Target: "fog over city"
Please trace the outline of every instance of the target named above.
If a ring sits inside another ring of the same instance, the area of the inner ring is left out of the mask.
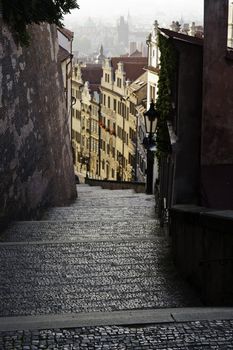
[[[66,25],[73,22],[80,23],[84,21],[89,17],[102,20],[102,21],[111,22],[121,15],[126,16],[129,14],[136,20],[145,24],[151,22],[157,18],[162,25],[175,19],[178,20],[182,19],[185,21],[195,21],[201,23],[203,19],[203,0],[147,0],[143,1],[137,0],[118,0],[116,3],[108,0],[101,0],[97,1],[89,0],[80,0],[78,1],[80,8],[79,10],[72,11],[71,15],[66,16],[65,21]]]

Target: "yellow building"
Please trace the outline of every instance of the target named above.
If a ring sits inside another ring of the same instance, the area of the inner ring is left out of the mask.
[[[147,62],[147,58],[137,57],[115,57],[110,59],[105,59],[103,66],[103,76],[101,80],[101,159],[101,178],[106,178],[110,180],[132,181],[136,178],[134,172],[136,159],[135,155],[136,151],[136,144],[133,145],[131,136],[136,133],[136,109],[135,107],[138,102],[137,97],[132,88],[130,91],[131,83],[136,81],[143,73]],[[146,89],[144,89],[144,99],[146,96]]]
[[[73,106],[72,115],[72,146],[73,150],[75,171],[78,176],[83,177],[88,176],[94,178],[100,178],[99,173],[99,123],[100,95],[98,91],[102,74],[102,69],[101,65],[92,64],[88,65],[82,65],[80,62],[74,65],[72,80],[72,95],[77,100]]]
[[[147,82],[147,74],[145,70],[147,59],[140,57],[117,57],[109,59],[105,59],[102,66],[98,65],[89,65],[75,64],[73,72],[72,89],[72,93],[76,100],[72,113],[72,143],[75,162],[75,170],[78,175],[83,177],[88,176],[92,178],[127,181],[132,181],[137,180],[137,163],[138,157],[137,150],[138,146],[137,142],[138,120],[137,108],[146,98]]]

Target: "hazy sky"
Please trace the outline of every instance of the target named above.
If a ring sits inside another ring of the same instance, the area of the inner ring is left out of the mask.
[[[132,0],[119,0],[115,1],[109,0],[76,0],[80,6],[80,10],[72,11],[71,15],[66,16],[66,20],[79,19],[81,20],[85,17],[99,17],[103,19],[112,19],[123,15],[127,16],[128,10],[133,17],[144,18],[149,20],[153,20],[157,18],[163,21],[165,17],[169,20],[173,19],[178,20],[182,17],[187,20],[202,20],[203,16],[203,6],[204,0]]]

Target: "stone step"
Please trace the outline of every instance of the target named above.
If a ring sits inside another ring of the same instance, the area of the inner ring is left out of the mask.
[[[51,315],[8,317],[0,317],[0,330],[7,338],[8,343],[12,341],[12,350],[16,339],[20,342],[22,338],[22,330],[37,330],[33,332],[26,331],[24,335],[29,334],[37,339],[40,334],[43,343],[43,335],[46,334],[48,340],[54,340],[55,349],[57,344],[55,339],[67,337],[67,348],[70,343],[70,339],[76,334],[75,339],[90,340],[89,345],[96,346],[95,340],[100,344],[100,337],[103,345],[106,345],[106,333],[110,345],[113,337],[115,342],[122,346],[122,335],[124,334],[125,345],[126,349],[131,335],[134,340],[137,334],[139,339],[138,346],[147,339],[147,344],[145,349],[148,349],[148,344],[153,344],[153,349],[167,349],[167,343],[173,344],[171,350],[179,348],[185,349],[187,345],[187,338],[189,338],[189,348],[193,349],[201,349],[199,345],[197,346],[197,338],[200,345],[202,342],[205,348],[211,349],[211,342],[215,349],[221,349],[221,346],[227,349],[226,344],[231,346],[233,335],[232,321],[233,319],[233,307],[189,307],[185,308],[175,308],[119,311],[111,312],[93,312],[76,314],[72,313],[61,315]],[[88,343],[82,342],[86,349]],[[143,350],[141,346],[136,349]],[[18,330],[18,333],[10,333]],[[205,332],[201,332],[204,328]]]
[[[136,221],[140,220],[144,221],[155,218],[155,212],[153,207],[131,207],[133,208],[125,207],[114,207],[112,206],[107,209],[107,211],[105,207],[94,207],[96,208],[89,207],[88,209],[80,207],[70,207],[52,208],[47,211],[44,215],[42,219],[46,221],[47,220],[53,220],[88,221],[97,221],[104,220],[102,221],[123,220],[127,219]]]
[[[74,312],[109,311],[188,306],[200,305],[200,303],[189,288],[179,277],[175,272],[173,265],[169,256],[167,246],[157,241],[139,239],[138,241],[104,242],[87,242],[54,244],[12,244],[1,245],[0,254],[0,300],[0,316],[33,315],[54,313],[58,314]]]
[[[101,190],[102,190],[104,189],[100,186],[94,186],[82,185],[78,185],[76,186],[78,191],[83,192],[93,192]]]
[[[149,196],[141,195],[143,196],[123,195],[124,194],[112,195],[111,193],[105,194],[101,194],[91,193],[93,194],[87,193],[79,193],[77,198],[78,202],[80,200],[88,200],[90,201],[95,200],[97,201],[101,199],[108,200],[112,200],[114,204],[114,200],[116,199],[120,201],[121,199],[124,200],[124,199],[130,201],[129,203],[130,205],[133,204],[134,199],[135,200],[138,202],[142,201],[146,201],[146,202],[150,201],[154,204],[155,203],[155,199],[154,196]]]
[[[98,195],[100,195],[100,191],[103,194],[111,194],[115,196],[119,195],[117,194],[129,195],[133,195],[137,196],[137,194],[134,190],[130,189],[124,189],[126,190],[120,189],[116,190],[104,189],[100,187],[91,187],[93,186],[85,187],[78,187],[81,185],[77,185],[77,189],[78,193],[86,193],[88,194],[95,193]]]
[[[91,198],[91,199],[84,196],[80,196],[71,206],[72,207],[99,207],[97,208],[104,207],[154,207],[155,205],[155,201],[153,197],[147,198],[149,197],[144,197],[140,198],[136,197],[119,197],[113,198],[109,196],[109,197],[103,196],[105,197],[95,197]]]
[[[132,220],[103,221],[95,222],[95,224],[91,221],[45,221],[38,221],[16,222],[11,224],[0,237],[0,242],[31,242],[35,241],[39,242],[48,241],[62,242],[67,241],[100,240],[122,240],[156,238],[163,239],[163,232],[160,230],[158,221],[152,219],[145,222]]]

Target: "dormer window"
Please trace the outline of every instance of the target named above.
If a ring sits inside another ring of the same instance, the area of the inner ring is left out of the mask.
[[[122,83],[120,78],[117,78],[117,87],[121,88],[121,85]]]
[[[233,0],[227,0],[229,1],[228,8],[228,36],[227,45],[228,47],[233,49]]]
[[[105,74],[105,82],[108,82],[109,84],[110,80],[110,75],[106,73]]]

